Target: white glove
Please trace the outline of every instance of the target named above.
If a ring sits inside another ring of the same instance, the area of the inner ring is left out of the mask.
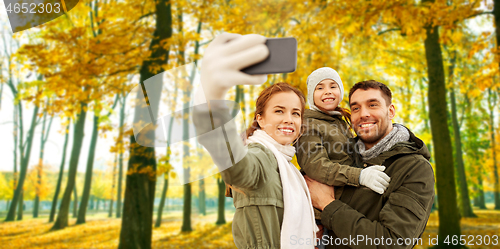
[[[375,192],[379,194],[383,194],[388,186],[390,181],[390,177],[382,171],[387,167],[378,165],[374,165],[361,170],[359,181],[360,185],[363,185],[369,188]]]
[[[265,45],[266,39],[264,36],[253,34],[243,36],[238,34],[225,33],[216,37],[207,48],[203,58],[201,70],[201,84],[207,101],[224,99],[225,95],[230,88],[236,85],[256,85],[263,84],[267,79],[267,75],[251,75],[241,72],[240,70],[249,66],[257,63],[267,58],[269,51]]]

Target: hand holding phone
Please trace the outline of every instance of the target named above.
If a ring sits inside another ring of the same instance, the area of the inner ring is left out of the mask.
[[[265,44],[268,48],[269,52],[269,56],[263,61],[243,69],[241,71],[251,75],[262,74],[269,74],[288,73],[296,71],[297,55],[297,40],[291,36],[286,38],[268,38]]]
[[[202,64],[201,73],[201,80],[203,91],[207,101],[217,99],[223,99],[227,91],[232,87],[236,85],[258,85],[264,83],[267,79],[267,74],[286,73],[295,71],[297,58],[297,42],[295,38],[266,38],[260,35],[251,34],[249,35],[244,35],[225,33],[215,38],[206,49]]]
[[[204,55],[201,68],[201,84],[207,101],[220,99],[224,99],[225,95],[230,88],[236,85],[256,85],[263,84],[267,79],[267,75],[251,75],[244,73],[240,70],[262,61],[268,57],[269,51],[265,44],[266,38],[260,35],[251,34],[242,36],[238,34],[225,33],[216,37],[207,48]]]

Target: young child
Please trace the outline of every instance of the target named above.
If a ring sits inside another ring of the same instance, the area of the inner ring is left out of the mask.
[[[336,198],[340,198],[344,185],[358,186],[363,185],[380,194],[384,193],[390,179],[383,171],[385,167],[376,165],[362,169],[350,166],[354,163],[350,155],[353,151],[348,139],[353,137],[350,128],[350,114],[348,110],[339,106],[344,94],[343,84],[338,74],[333,68],[323,67],[312,72],[307,79],[307,99],[310,108],[304,112],[305,123],[305,129],[297,144],[297,159],[302,170],[311,178],[322,183],[334,186]],[[320,219],[320,212],[316,210],[316,219]]]

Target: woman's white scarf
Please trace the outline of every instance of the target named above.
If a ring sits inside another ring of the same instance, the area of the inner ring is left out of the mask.
[[[314,248],[315,240],[315,234],[318,229],[315,223],[313,209],[309,191],[305,181],[302,175],[294,165],[290,162],[295,153],[295,147],[288,145],[282,145],[277,142],[263,130],[255,130],[252,136],[248,137],[247,143],[260,143],[272,151],[277,160],[283,191],[284,213],[280,241],[282,249],[297,248]]]

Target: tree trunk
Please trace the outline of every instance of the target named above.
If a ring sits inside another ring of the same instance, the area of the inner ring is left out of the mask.
[[[13,136],[14,140],[13,157],[13,187],[12,189],[14,192],[12,196],[14,196],[17,185],[18,179],[18,175],[17,164],[18,166],[17,159],[17,152],[19,136],[19,129],[18,112],[18,108],[14,108],[14,127]],[[7,211],[9,210],[8,208]]]
[[[191,205],[192,197],[190,177],[190,167],[184,167],[183,169],[184,185],[184,189],[183,187],[184,192],[183,213],[183,220],[181,230],[183,232],[187,232],[192,231],[191,222]],[[189,126],[188,121],[189,114],[188,107],[185,102],[184,106],[183,121],[183,141],[188,141],[189,135]],[[184,142],[183,151],[183,163],[186,163],[186,160],[189,156],[189,146]],[[185,94],[188,96],[190,95]]]
[[[120,218],[121,217],[122,207],[122,194],[123,172],[123,133],[124,127],[125,113],[126,101],[127,95],[124,95],[121,102],[120,117],[119,138],[118,136],[119,141],[118,142],[120,147],[119,148],[119,156],[118,165],[119,169],[118,176],[117,202],[116,213],[116,218]]]
[[[158,210],[157,221],[156,219],[155,227],[160,227],[161,225],[162,218],[162,214],[166,197],[167,195],[169,179],[169,175],[170,169],[166,169],[168,170],[164,173],[164,184],[161,197],[160,204]],[[170,168],[170,155],[171,157],[170,143],[171,137],[174,118],[173,114],[169,122],[169,128],[167,140],[167,153],[166,157],[168,161],[166,163],[168,168],[169,166]]]
[[[109,201],[109,207],[108,218],[112,218],[113,211],[114,201],[112,197]]]
[[[168,177],[169,172],[167,171],[164,176],[164,183],[161,198],[159,206],[158,211],[157,219],[155,223],[155,227],[159,227],[161,226],[162,218],[162,214],[165,202],[168,189],[169,175]]]
[[[478,185],[477,189],[479,193],[477,197],[475,198],[474,203],[475,206],[481,209],[487,209],[485,205],[485,200],[482,176],[481,172],[477,175]]]
[[[38,112],[39,110],[39,106],[35,106],[32,117],[30,128],[28,132],[27,140],[25,145],[27,146],[25,153],[23,150],[24,148],[22,139],[20,140],[21,160],[20,175],[12,201],[12,205],[10,207],[5,221],[14,221],[17,204],[21,205],[18,215],[18,220],[22,219],[23,203],[22,198],[23,200],[22,194],[28,166],[32,147]],[[18,113],[22,116],[22,111]],[[22,131],[22,125],[20,129]],[[20,104],[17,105],[20,107]]]
[[[93,126],[93,130],[91,140],[88,157],[87,162],[87,166],[86,170],[84,187],[80,202],[76,224],[81,224],[85,223],[85,219],[88,202],[91,189],[92,179],[93,167],[97,142],[98,138],[99,126],[99,115],[96,113],[94,113]]]
[[[456,165],[456,169],[458,176],[457,182],[459,186],[459,194],[460,198],[459,201],[462,217],[477,217],[473,212],[470,200],[467,181],[465,172],[465,168],[463,158],[463,152],[462,148],[460,130],[458,122],[457,113],[455,94],[454,89],[450,89],[450,96],[452,107],[452,120],[454,133],[455,153],[457,162]]]
[[[192,231],[191,221],[192,207],[192,196],[190,176],[190,168],[185,166],[183,170],[184,186],[183,219],[181,230],[183,232],[188,232]],[[189,77],[189,86],[183,91],[183,111],[183,141],[188,141],[189,137],[189,113],[190,109],[189,103],[194,77],[195,68],[194,67],[192,73]],[[179,28],[178,26],[179,33],[182,33],[183,29],[183,17],[182,10],[179,6],[178,8],[179,12],[178,19]],[[185,161],[190,156],[188,144],[184,142],[183,151],[183,164]],[[180,45],[179,53],[180,63],[182,66],[185,62],[184,53],[184,47]],[[197,33],[200,35],[202,23],[201,18],[198,23],[197,29]],[[196,41],[194,54],[198,56],[199,45]],[[188,72],[182,71],[182,78],[188,77]],[[194,64],[197,65],[197,59],[195,59]],[[180,43],[182,44],[182,40]]]
[[[217,178],[218,192],[218,208],[216,225],[221,225],[226,223],[225,216],[225,193],[226,187],[225,183],[221,177],[218,180]]]
[[[206,215],[206,211],[205,198],[206,200],[205,191],[205,182],[203,178],[199,180],[199,188],[198,201],[199,213],[204,216]]]
[[[225,216],[225,193],[226,187],[225,183],[222,178],[221,176],[217,181],[218,187],[218,217],[216,223],[218,225],[224,224],[226,223]],[[236,97],[235,102],[239,104],[242,98],[241,99],[242,94],[237,94],[236,93]],[[236,90],[237,93],[240,93],[242,91],[241,86],[235,86]],[[233,109],[232,116],[236,116],[238,109]],[[229,149],[229,144],[228,146],[228,151]]]
[[[496,158],[494,134],[494,120],[492,120],[493,116],[493,112],[490,107],[490,130],[492,138],[493,151],[494,167],[494,173],[495,181],[494,186],[495,208],[496,210],[500,209],[500,191],[498,171]],[[496,45],[497,49],[500,45],[500,0],[494,0],[494,8],[493,12],[495,23],[495,27]],[[489,88],[489,95],[491,95],[491,91]],[[499,69],[500,67],[500,60],[499,63]]]
[[[183,215],[183,221],[181,229],[182,232],[187,232],[192,231],[191,222],[191,208],[192,197],[190,177],[190,167],[184,167],[183,170],[184,186],[183,190],[184,190]],[[184,102],[183,125],[183,141],[187,141],[188,141],[189,137],[189,102],[185,99],[189,99],[190,91],[185,91],[184,95],[185,104]],[[183,163],[186,163],[186,159],[189,158],[189,145],[185,142],[183,148]]]
[[[78,115],[74,128],[74,132],[72,152],[71,154],[69,168],[67,183],[60,206],[60,208],[55,222],[51,230],[55,230],[62,229],[68,226],[69,205],[70,203],[72,191],[73,191],[75,187],[76,175],[84,134],[85,121],[87,112],[86,111],[87,103],[80,103],[81,109]],[[77,199],[75,197],[75,203],[77,203]]]
[[[453,78],[457,52],[455,50],[451,52],[451,59],[449,69],[449,81],[453,87],[450,89],[451,111],[452,122],[453,128],[454,140],[456,164],[455,164],[458,177],[457,179],[457,183],[459,187],[459,201],[460,209],[462,217],[477,217],[473,212],[470,200],[468,186],[465,171],[463,156],[462,144],[459,124],[457,114],[456,101],[454,87],[454,82]]]
[[[192,199],[192,195],[190,177],[190,167],[183,167],[183,171],[184,185],[183,189],[184,193],[183,200],[183,220],[181,230],[183,232],[188,232],[192,231],[191,220]],[[183,141],[188,141],[189,137],[189,110],[190,89],[185,89],[183,92],[183,136]],[[185,64],[185,60],[184,55],[185,55],[183,41],[181,40],[183,35],[183,17],[182,8],[178,6],[177,8],[179,13],[177,17],[178,19],[178,31],[181,35],[181,38],[179,40],[179,64],[181,65]],[[185,164],[190,155],[188,143],[184,143],[182,156],[183,160],[183,164]],[[180,77],[185,78],[187,77],[187,73],[183,70]]]
[[[116,176],[117,162],[117,155],[115,155],[114,166],[113,165],[112,176],[112,182],[111,197],[110,201],[109,208],[108,218],[111,218],[113,213],[113,209],[114,201],[113,195],[115,190],[116,182]]]
[[[37,182],[35,186],[35,196],[33,212],[33,218],[37,218],[38,216],[40,197],[40,186],[42,182],[42,178],[43,158],[43,150],[44,145],[43,141],[44,139],[43,134],[45,130],[46,120],[46,113],[44,113],[42,125],[42,132],[40,150],[39,158],[39,162],[37,166],[36,165],[37,177]]]
[[[488,97],[489,119],[489,125],[491,140],[492,155],[493,159],[494,182],[494,194],[495,206],[495,210],[500,210],[500,191],[499,176],[497,159],[496,148],[495,128],[494,115],[494,110],[497,103],[497,97],[495,93],[489,87],[488,92]]]
[[[23,216],[24,206],[24,198],[23,200],[24,194],[24,190],[21,190],[20,196],[18,209],[17,220],[22,220]]]
[[[39,162],[37,168],[37,183],[36,190],[35,188],[36,193],[33,212],[33,218],[37,218],[39,213],[40,193],[40,189],[42,185],[43,168],[44,150],[47,139],[50,132],[53,116],[51,118],[49,122],[48,126],[46,126],[47,113],[45,112],[43,116],[41,139],[40,145]]]
[[[17,187],[18,179],[19,178],[18,173],[17,167],[18,163],[18,148],[22,158],[23,151],[22,150],[22,146],[18,146],[20,142],[22,145],[24,131],[23,126],[22,109],[23,111],[22,105],[20,100],[14,107],[13,118],[13,138],[14,142],[13,155],[13,193],[12,195],[14,198]],[[10,58],[7,60],[8,72],[8,79],[7,83],[11,90],[14,97],[18,96],[17,95],[17,91],[14,85],[13,80],[13,72],[12,74],[13,67],[10,65],[12,64]],[[7,211],[9,211],[12,205],[14,206],[13,211],[14,212],[10,217],[13,222],[15,215],[15,206],[18,204],[11,201],[11,206],[9,206]],[[4,51],[6,56],[10,55],[8,51],[7,44],[5,37],[3,36]],[[6,222],[9,217],[7,215]]]
[[[76,218],[77,217],[78,201],[78,196],[77,194],[76,183],[73,190],[73,218]]]
[[[39,207],[39,203],[40,199],[38,195],[36,196],[35,197],[34,203],[33,214],[33,218],[38,218]]]
[[[143,147],[137,144],[133,134],[130,138],[130,157],[128,167],[131,173],[126,175],[126,181],[125,198],[119,245],[120,249],[128,248],[145,249],[151,248],[152,240],[153,215],[156,175],[156,168],[155,151],[154,147]],[[140,71],[140,84],[149,109],[150,115],[154,125],[157,123],[153,117],[158,113],[152,113],[152,110],[158,110],[159,102],[159,98],[148,98],[148,95],[152,96],[158,92],[146,92],[144,82],[154,76],[154,72],[150,71],[153,67],[163,68],[167,64],[169,51],[163,46],[159,46],[160,42],[170,38],[172,34],[172,26],[171,5],[169,0],[158,0],[156,3],[156,28],[149,49],[151,52],[150,57],[143,62]],[[153,91],[161,92],[162,86],[162,82],[157,82],[160,84],[155,84]],[[139,111],[141,107],[136,105],[136,116],[133,121],[140,120]],[[143,169],[148,169],[148,173],[139,173]],[[154,130],[151,130],[152,136],[154,138]],[[136,95],[141,98],[140,92]]]
[[[70,118],[67,119],[68,123],[65,129],[65,137],[62,154],[63,153],[60,165],[60,168],[56,187],[54,196],[52,202],[50,214],[49,218],[49,222],[53,222],[58,201],[59,194],[62,182],[62,179],[63,175],[66,156],[67,147],[69,135],[70,122]]]
[[[437,193],[439,204],[438,208],[439,212],[439,244],[444,246],[444,239],[448,236],[461,235],[459,211],[457,210],[454,168],[451,139],[448,128],[446,94],[444,70],[442,55],[439,39],[438,27],[427,26],[426,29],[427,36],[424,43],[427,66],[427,71],[429,80],[428,93],[429,114],[431,125],[432,136],[434,151],[436,177]]]

